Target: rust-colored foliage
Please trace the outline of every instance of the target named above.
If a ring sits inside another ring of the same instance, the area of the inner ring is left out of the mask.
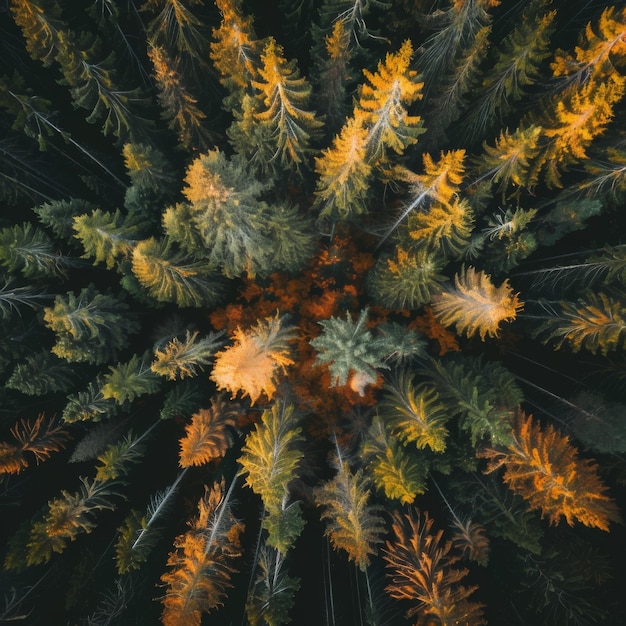
[[[221,397],[211,399],[211,406],[207,409],[203,408],[192,415],[191,422],[185,426],[185,435],[180,441],[180,452],[179,465],[183,467],[202,465],[223,456],[231,443],[229,428],[236,425],[236,405],[227,402]]]
[[[200,626],[203,613],[207,613],[222,605],[228,589],[232,587],[231,576],[237,571],[231,562],[241,555],[240,536],[244,529],[244,525],[235,519],[231,512],[223,492],[223,484],[216,483],[198,502],[198,516],[189,523],[190,530],[176,538],[174,542],[175,550],[168,557],[168,571],[162,575],[161,580],[167,587],[163,600],[162,625],[167,626]]]
[[[503,480],[513,492],[525,498],[533,509],[541,510],[542,517],[546,517],[551,524],[558,524],[563,517],[571,527],[576,520],[588,526],[608,531],[610,522],[619,520],[618,508],[607,494],[607,488],[600,479],[595,462],[579,457],[578,451],[569,441],[569,437],[563,435],[551,425],[543,427],[529,416],[520,411],[513,433],[513,441],[508,450],[487,449],[478,455],[489,460],[487,472],[492,472],[504,466]]]
[[[442,356],[450,352],[459,352],[460,348],[457,340],[454,334],[438,321],[434,314],[431,305],[426,305],[423,310],[423,313],[415,318],[408,327],[411,328],[415,327],[422,332],[425,336],[438,342],[439,346],[439,355]]]
[[[393,512],[392,540],[387,540],[384,555],[390,581],[386,588],[391,597],[412,602],[412,607],[406,611],[409,618],[417,617],[417,625],[454,626],[460,624],[475,626],[486,624],[482,614],[482,605],[467,599],[476,590],[476,586],[467,587],[460,583],[468,573],[468,569],[455,567],[460,557],[453,549],[451,541],[445,541],[441,530],[432,532],[433,519],[416,509],[416,513],[401,514],[397,511]]]
[[[17,474],[30,465],[25,453],[29,452],[33,454],[37,463],[44,461],[53,453],[62,450],[69,435],[65,429],[55,422],[55,418],[47,418],[43,412],[35,420],[22,419],[9,430],[17,443],[0,442],[0,474]]]

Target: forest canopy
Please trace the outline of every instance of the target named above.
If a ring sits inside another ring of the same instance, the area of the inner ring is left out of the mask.
[[[626,624],[622,555],[626,469],[626,7],[595,0],[278,0],[274,3],[245,0],[6,0],[0,8],[0,475],[3,525],[0,620],[40,624],[206,624],[529,625]]]

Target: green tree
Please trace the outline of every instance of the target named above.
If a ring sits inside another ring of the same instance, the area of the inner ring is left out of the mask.
[[[132,272],[134,276],[151,297],[160,302],[174,302],[182,307],[200,307],[215,304],[221,295],[221,285],[214,269],[209,263],[190,254],[180,251],[166,238],[159,240],[152,238],[138,242],[132,249]]]
[[[133,402],[136,398],[146,394],[152,394],[158,392],[160,381],[158,375],[153,372],[150,366],[150,356],[147,352],[142,355],[133,355],[129,361],[109,367],[110,373],[105,374],[101,391],[104,399],[114,398],[120,405],[128,401]]]
[[[44,322],[55,333],[56,341],[51,350],[54,354],[71,362],[103,363],[113,358],[118,351],[126,347],[127,336],[140,330],[133,316],[129,314],[129,306],[118,296],[100,292],[91,285],[82,289],[77,295],[69,291],[65,296],[56,296],[53,306],[44,308]]]
[[[331,480],[314,489],[313,493],[316,504],[322,508],[321,518],[326,521],[326,534],[335,548],[345,551],[349,560],[364,572],[382,539],[385,529],[379,506],[370,503],[371,495],[369,488],[369,481],[362,469],[352,472],[348,464],[338,454],[334,463],[336,474]]]
[[[61,255],[55,245],[45,232],[32,224],[26,222],[21,225],[0,229],[0,263],[12,273],[20,272],[27,277],[46,277],[61,278],[66,276],[68,268],[72,263],[70,259]]]
[[[260,421],[248,435],[239,460],[242,467],[241,473],[246,476],[245,484],[261,497],[267,517],[275,519],[266,522],[264,517],[263,524],[265,528],[283,530],[282,534],[270,533],[267,539],[267,544],[277,549],[282,555],[286,554],[297,538],[304,524],[304,520],[298,514],[298,508],[289,508],[286,504],[290,498],[289,482],[297,478],[299,466],[304,453],[299,447],[303,441],[294,406],[284,401],[274,403],[272,408],[264,411]]]
[[[80,241],[84,250],[83,258],[94,258],[94,264],[103,263],[110,269],[114,268],[120,257],[129,258],[137,231],[137,227],[127,223],[119,210],[113,213],[95,209],[92,213],[79,215],[73,218],[74,237]]]
[[[29,395],[42,396],[59,392],[66,392],[74,386],[78,373],[75,366],[57,357],[46,349],[40,351],[27,356],[25,360],[17,365],[6,382],[6,386]]]

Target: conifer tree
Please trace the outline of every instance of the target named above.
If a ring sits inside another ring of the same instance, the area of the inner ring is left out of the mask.
[[[189,522],[190,529],[176,538],[167,563],[168,569],[161,578],[166,587],[163,603],[162,623],[166,626],[173,626],[180,623],[200,625],[202,613],[209,613],[221,604],[228,590],[232,587],[231,576],[237,571],[233,563],[241,554],[240,536],[245,526],[235,518],[229,498],[230,492],[224,494],[223,484],[215,483],[198,502],[198,515]]]
[[[477,333],[484,342],[486,335],[493,337],[498,335],[501,322],[514,320],[522,304],[506,280],[500,287],[496,287],[491,281],[489,276],[483,272],[478,272],[471,266],[455,276],[455,287],[434,296],[432,300],[434,315],[445,325],[455,324],[457,333],[471,336]]]
[[[253,26],[253,18],[243,14],[240,0],[216,0],[216,5],[221,15],[221,22],[219,28],[214,28],[212,33],[213,39],[210,45],[210,57],[220,76],[220,82],[229,90],[229,95],[225,98],[224,105],[229,110],[241,105],[244,95],[249,92],[253,80],[257,78],[263,41],[257,39]]]
[[[191,332],[187,329],[184,341],[175,336],[162,347],[155,350],[154,359],[151,366],[152,371],[171,380],[183,379],[187,377],[197,376],[197,371],[202,369],[210,363],[216,350],[222,343],[220,334],[212,333],[205,337],[199,338],[199,331]]]
[[[290,500],[289,483],[297,477],[298,468],[304,454],[298,447],[303,439],[293,405],[283,401],[277,401],[271,408],[264,411],[260,421],[248,435],[240,457],[241,473],[246,476],[245,484],[261,497],[266,515],[262,525],[270,531],[266,541],[268,545],[277,549],[284,556],[297,538],[304,524],[297,505],[291,507],[287,504]]]
[[[268,187],[252,176],[242,158],[234,157],[229,161],[220,150],[214,150],[197,157],[187,170],[183,192],[189,203],[170,207],[164,215],[164,225],[167,234],[190,252],[195,252],[199,246],[207,250],[203,256],[213,265],[221,268],[223,273],[229,277],[238,276],[246,272],[251,275],[266,274],[279,269],[297,269],[306,261],[311,247],[311,239],[306,221],[298,222],[295,212],[289,212],[278,206],[271,206],[259,197]],[[293,216],[294,220],[290,223],[291,233],[275,227],[276,223]],[[290,237],[305,243],[304,247],[291,246],[286,243]],[[279,235],[277,251],[283,254],[274,254],[276,243],[271,239],[272,235]]]
[[[567,436],[563,436],[551,425],[544,428],[530,416],[526,416],[520,412],[514,432],[514,438],[508,450],[489,449],[482,452],[481,456],[490,459],[488,471],[494,471],[504,466],[503,480],[515,493],[523,496],[533,509],[540,509],[543,517],[547,517],[551,524],[557,524],[563,517],[570,526],[577,520],[588,526],[608,531],[610,522],[619,521],[620,517],[616,505],[607,494],[607,489],[598,476],[595,463],[579,457],[576,448],[571,445]]]
[[[369,482],[362,469],[352,472],[348,464],[338,454],[334,464],[337,472],[334,478],[314,490],[314,498],[317,505],[322,507],[321,518],[326,521],[326,534],[335,548],[346,552],[349,560],[364,572],[382,540],[384,526],[379,507],[370,502]]]
[[[233,405],[222,398],[212,398],[209,409],[201,409],[192,415],[191,421],[185,428],[185,435],[180,441],[180,466],[184,468],[205,464],[215,459],[221,458],[232,443],[233,438],[231,432],[236,423],[237,405]]]
[[[432,532],[433,520],[427,513],[423,514],[419,511],[406,514],[395,512],[393,516],[393,541],[387,541],[384,554],[390,580],[386,590],[392,597],[414,603],[405,613],[411,618],[416,616],[420,619],[433,618],[442,626],[451,626],[461,620],[477,626],[485,624],[481,604],[468,599],[477,588],[473,586],[467,587],[460,583],[468,573],[467,569],[455,566],[460,557],[452,551],[452,542],[443,540],[443,531]]]
[[[257,79],[250,83],[257,91],[254,108],[248,115],[252,114],[256,121],[267,128],[262,134],[270,139],[271,148],[261,145],[256,146],[253,141],[247,147],[248,151],[257,150],[265,151],[270,162],[276,160],[282,164],[294,164],[298,166],[305,161],[307,153],[310,152],[310,142],[316,135],[322,124],[316,117],[314,113],[307,110],[311,89],[306,80],[301,77],[294,60],[286,61],[282,47],[270,36],[261,55]],[[242,119],[242,124],[246,125],[246,120]]]
[[[96,208],[92,213],[79,215],[73,218],[74,237],[80,241],[84,250],[83,258],[94,258],[94,264],[103,263],[110,269],[114,267],[118,257],[129,257],[134,241],[133,237],[137,234],[137,227],[126,223],[119,210],[114,213],[104,212]]]
[[[417,457],[401,444],[399,438],[389,431],[380,417],[376,416],[373,420],[362,448],[362,452],[367,460],[367,466],[372,475],[374,484],[391,500],[397,500],[404,504],[411,504],[416,496],[426,491],[425,485],[428,466],[424,460]]]
[[[132,249],[132,274],[155,300],[162,302],[174,302],[182,307],[200,307],[216,303],[221,293],[221,285],[213,267],[205,261],[180,251],[166,238],[159,240],[152,238],[137,243]]]
[[[217,384],[218,388],[230,391],[233,397],[240,391],[254,403],[264,394],[268,399],[272,399],[277,390],[278,376],[294,363],[291,357],[289,343],[294,335],[294,328],[285,317],[278,315],[266,318],[247,330],[237,328],[233,335],[234,344],[215,354],[215,362],[210,378]]]
[[[10,429],[11,434],[16,443],[0,442],[0,474],[19,473],[29,466],[29,457],[25,452],[30,452],[38,464],[65,447],[65,442],[69,436],[69,432],[52,419],[47,418],[42,412],[36,419],[32,420],[23,419]]]
[[[154,70],[154,78],[159,90],[158,99],[163,111],[163,116],[169,122],[168,127],[176,133],[182,145],[189,150],[208,148],[210,135],[208,129],[203,125],[206,115],[197,105],[197,99],[190,94],[172,59],[167,54],[164,49],[155,45],[150,47],[148,54]]]
[[[82,289],[77,295],[69,291],[65,296],[56,296],[53,306],[44,308],[44,318],[46,325],[56,334],[56,341],[51,351],[58,356],[72,362],[104,363],[114,357],[117,351],[125,347],[128,335],[137,332],[139,328],[133,316],[127,314],[129,307],[121,298],[108,293],[101,293],[91,285]]]

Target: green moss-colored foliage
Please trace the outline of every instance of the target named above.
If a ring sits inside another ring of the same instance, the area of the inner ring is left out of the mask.
[[[44,624],[290,624],[497,625],[626,624],[624,574],[618,548],[626,542],[624,525],[626,345],[626,10],[621,2],[574,0],[255,0],[101,0],[9,0],[0,11],[0,508],[3,526],[0,620]]]

